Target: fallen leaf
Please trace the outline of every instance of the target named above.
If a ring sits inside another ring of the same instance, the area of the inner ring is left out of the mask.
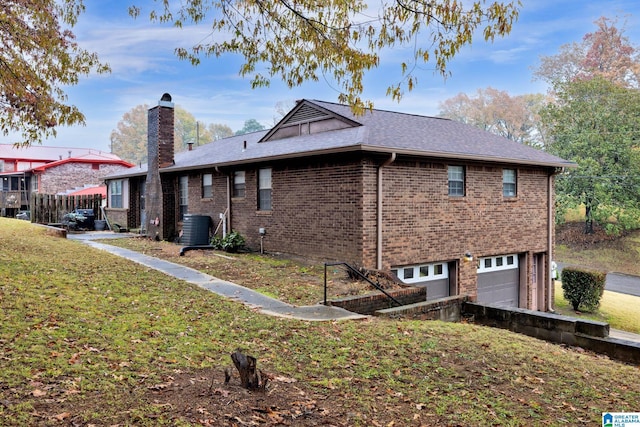
[[[54,418],[58,420],[58,421],[62,421],[67,418],[71,416],[72,415],[68,412],[64,412],[59,414],[58,414],[53,417]]]
[[[230,393],[229,391],[224,389],[218,388],[217,388],[213,391],[213,395],[214,394],[222,395],[224,397],[228,397]]]
[[[32,395],[35,397],[42,397],[46,395],[47,394],[46,392],[39,389],[35,389],[34,391],[33,389]]]

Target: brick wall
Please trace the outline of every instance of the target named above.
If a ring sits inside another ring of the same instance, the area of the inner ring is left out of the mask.
[[[311,162],[291,161],[272,165],[272,211],[257,211],[257,169],[245,169],[245,198],[232,198],[232,228],[245,236],[248,245],[255,249],[260,247],[259,229],[263,228],[267,231],[263,243],[266,251],[292,253],[330,261],[343,261],[362,265],[362,240],[363,236],[362,205],[363,164],[359,157],[343,155],[339,157],[329,157]]]
[[[447,163],[438,161],[410,160],[401,158],[383,169],[383,245],[382,268],[387,269],[396,266],[435,262],[456,262],[458,266],[456,281],[458,294],[476,295],[477,278],[476,263],[462,261],[465,252],[471,252],[475,258],[513,253],[522,254],[527,261],[523,267],[523,293],[526,307],[531,305],[532,294],[528,270],[533,253],[545,254],[547,249],[547,170],[523,167],[517,171],[517,198],[504,198],[502,192],[502,167],[470,163],[466,164],[466,197],[448,197]],[[231,199],[231,229],[238,231],[247,239],[247,246],[256,250],[260,248],[259,228],[267,230],[263,242],[265,251],[290,253],[327,261],[343,261],[369,268],[376,268],[377,241],[377,170],[387,158],[364,156],[357,154],[344,154],[311,160],[293,160],[261,166],[272,167],[272,211],[257,211],[257,167],[245,169],[245,197]],[[229,169],[223,172],[203,171],[213,173],[214,197],[208,200],[201,197],[201,172],[194,172],[189,175],[189,213],[209,214],[217,225],[219,213],[227,208],[227,176],[232,176],[233,170]]]
[[[99,185],[104,183],[104,177],[113,173],[123,172],[130,169],[124,165],[114,164],[99,164],[98,169],[94,169],[94,164],[77,162],[70,162],[48,168],[39,178],[39,193],[48,194],[55,194],[86,185]]]
[[[469,250],[476,257],[528,251],[541,252],[546,251],[547,233],[547,174],[540,170],[518,170],[518,197],[505,199],[502,194],[502,167],[466,165],[466,197],[448,197],[447,163],[397,162],[386,168],[384,178],[384,203],[383,240],[385,249],[383,259],[383,266],[412,264],[418,262],[456,260]]]
[[[372,314],[379,310],[395,307],[397,305],[383,293],[379,292],[376,292],[365,295],[354,296],[336,299],[327,302],[329,305],[341,307],[349,311],[367,315]],[[427,293],[425,287],[409,287],[405,289],[387,291],[395,300],[404,305],[408,305],[426,301]]]
[[[463,164],[466,169],[466,197],[448,197],[447,163],[401,160],[394,163],[384,169],[383,268],[440,261],[459,261],[458,293],[476,296],[476,262],[462,262],[463,254],[469,251],[475,258],[512,253],[525,253],[529,261],[533,253],[545,253],[547,246],[547,174],[544,170],[528,168],[518,169],[517,198],[504,198],[502,194],[502,167],[476,164]],[[527,306],[531,305],[531,290],[525,285]],[[530,281],[529,274],[524,274],[525,280]],[[366,261],[364,265],[372,263],[371,259]]]

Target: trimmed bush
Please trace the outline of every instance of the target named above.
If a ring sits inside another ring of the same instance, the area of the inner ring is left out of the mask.
[[[561,277],[564,298],[572,304],[573,309],[577,311],[581,307],[586,311],[593,311],[597,309],[604,291],[606,278],[606,273],[601,271],[586,270],[584,269],[567,267],[563,269]]]
[[[211,239],[211,245],[216,249],[223,250],[230,253],[234,253],[243,248],[245,244],[245,238],[237,232],[233,231],[222,238],[215,236]]]

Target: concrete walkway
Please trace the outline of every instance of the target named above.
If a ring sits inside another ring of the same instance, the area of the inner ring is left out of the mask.
[[[67,234],[68,239],[77,240],[95,248],[117,255],[158,271],[201,287],[217,294],[242,303],[252,308],[256,308],[262,313],[275,316],[311,321],[324,321],[358,319],[366,318],[366,316],[351,312],[338,307],[321,305],[307,306],[293,306],[250,289],[206,274],[191,268],[122,248],[94,241],[96,239],[122,238],[135,235],[109,232],[87,232],[89,233]],[[618,330],[610,329],[610,337],[635,342],[640,342],[640,335]],[[640,286],[640,278],[636,278],[638,286]]]
[[[264,295],[248,288],[211,276],[191,268],[126,249],[94,241],[96,239],[122,238],[128,235],[109,232],[94,232],[96,233],[68,234],[67,239],[80,241],[92,247],[114,254],[206,289],[217,294],[242,303],[252,308],[256,308],[262,313],[275,316],[311,321],[323,321],[360,319],[368,317],[359,314],[350,312],[341,308],[332,306],[325,306],[320,304],[311,306],[294,306]]]

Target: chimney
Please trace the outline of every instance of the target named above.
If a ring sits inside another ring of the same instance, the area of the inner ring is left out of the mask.
[[[148,157],[150,161],[153,158],[157,160],[159,168],[170,166],[174,164],[174,105],[170,94],[166,93],[162,95],[157,107],[151,108],[148,112]]]
[[[174,164],[174,107],[170,94],[164,93],[157,106],[148,110],[148,139],[147,143],[148,157],[148,167],[145,192],[146,196],[146,203],[145,208],[146,220],[142,227],[147,230],[147,236],[156,240],[165,240],[170,232],[172,216],[168,214],[166,220],[166,231],[164,214],[165,207],[160,174],[160,169]]]

